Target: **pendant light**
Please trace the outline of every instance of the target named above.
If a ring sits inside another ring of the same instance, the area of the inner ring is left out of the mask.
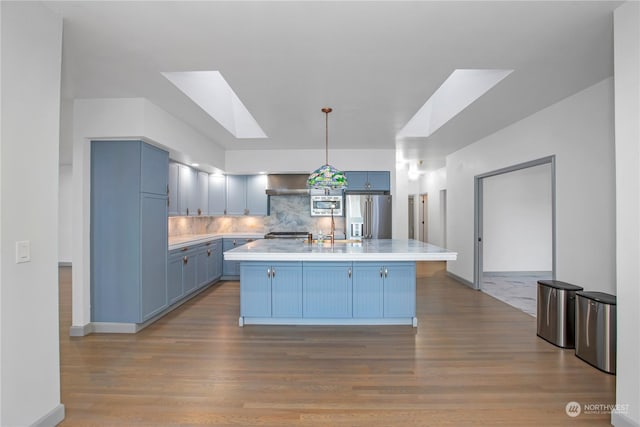
[[[321,110],[325,115],[325,141],[326,163],[309,175],[307,182],[307,187],[314,189],[324,189],[326,193],[330,190],[340,190],[347,187],[347,180],[344,173],[330,165],[328,161],[328,114],[332,112],[332,108],[326,107]]]

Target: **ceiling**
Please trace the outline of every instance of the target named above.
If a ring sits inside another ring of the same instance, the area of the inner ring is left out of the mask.
[[[612,12],[621,2],[500,1],[496,2],[414,1],[348,1],[228,2],[212,1],[178,2],[162,1],[126,2],[75,1],[44,3],[64,16],[62,99],[112,97],[143,97],[181,119],[228,150],[265,149],[324,149],[324,105],[334,108],[329,118],[329,148],[360,149],[399,149],[401,158],[423,160],[423,169],[433,169],[444,165],[444,156],[587,87],[613,74]],[[396,139],[396,135],[454,69],[483,68],[514,69],[513,73],[429,137]],[[237,140],[165,78],[160,72],[219,70],[268,136],[264,139]],[[61,159],[70,154],[62,148]]]

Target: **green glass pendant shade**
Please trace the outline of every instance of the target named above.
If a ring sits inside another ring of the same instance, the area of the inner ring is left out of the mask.
[[[327,189],[339,190],[347,187],[347,179],[344,173],[330,165],[326,164],[312,172],[307,181],[307,187],[315,189]]]

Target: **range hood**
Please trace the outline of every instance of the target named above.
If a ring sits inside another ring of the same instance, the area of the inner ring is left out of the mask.
[[[271,174],[267,176],[267,180],[266,195],[306,195],[310,194],[307,185],[308,174]]]

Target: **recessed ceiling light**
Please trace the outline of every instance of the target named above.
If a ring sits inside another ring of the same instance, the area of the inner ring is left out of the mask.
[[[400,137],[428,137],[511,73],[514,70],[490,69],[456,69],[434,93],[401,130],[396,136]]]
[[[198,163],[191,163],[191,166],[196,167],[200,166],[199,165]]]
[[[190,72],[165,72],[161,74],[165,77],[206,112],[235,137],[240,139],[255,138],[266,138],[267,136],[224,78],[219,71],[194,71]]]

